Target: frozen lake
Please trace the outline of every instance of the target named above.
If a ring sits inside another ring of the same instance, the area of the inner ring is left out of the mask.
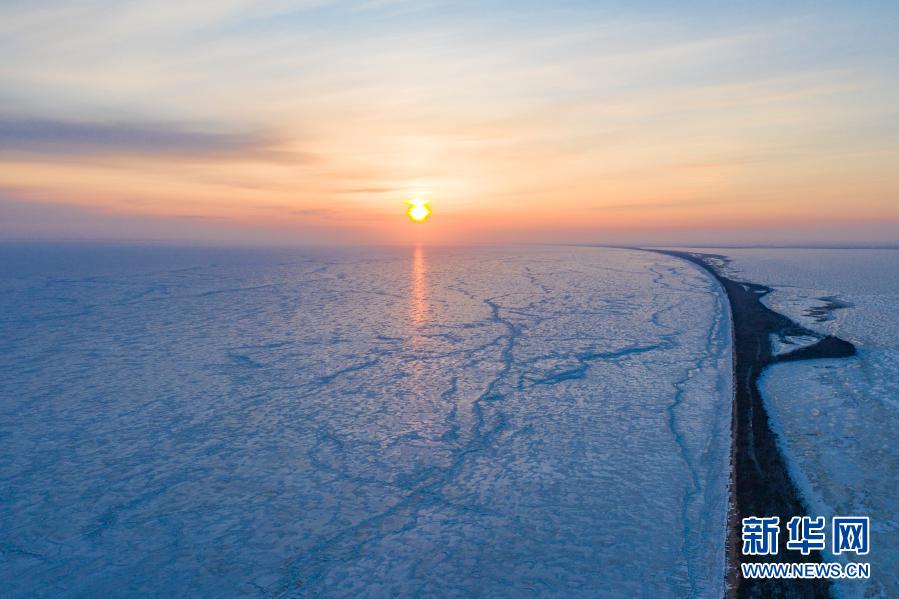
[[[855,344],[859,355],[849,359],[788,362],[772,366],[759,382],[794,480],[798,482],[813,515],[869,516],[871,520],[871,554],[856,559],[872,563],[871,581],[834,581],[834,589],[841,597],[898,597],[899,593],[899,452],[896,446],[896,432],[899,428],[899,250],[825,249],[723,249],[702,251],[726,254],[732,261],[728,268],[732,277],[767,285],[774,289],[764,300],[770,307],[817,333],[836,335]]]
[[[0,251],[0,550],[0,583],[6,596],[383,596],[585,596],[720,597],[723,591],[731,399],[730,324],[726,302],[710,276],[684,261],[646,252],[593,248],[427,249],[319,253],[149,248],[4,246]]]

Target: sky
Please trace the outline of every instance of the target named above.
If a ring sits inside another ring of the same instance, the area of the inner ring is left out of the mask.
[[[189,2],[0,0],[0,239],[119,240],[268,244],[543,243],[828,244],[899,243],[899,3],[580,2],[389,0],[193,0]],[[412,224],[405,216],[406,202],[415,196],[428,200],[434,213],[426,224]]]

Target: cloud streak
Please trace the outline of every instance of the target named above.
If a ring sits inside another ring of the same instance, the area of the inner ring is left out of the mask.
[[[50,157],[111,155],[204,158],[230,158],[273,160],[308,159],[312,156],[287,152],[279,148],[279,140],[265,133],[243,133],[213,132],[173,124],[140,122],[96,122],[39,118],[17,118],[0,116],[0,155],[7,157],[21,155],[32,156],[36,154]]]

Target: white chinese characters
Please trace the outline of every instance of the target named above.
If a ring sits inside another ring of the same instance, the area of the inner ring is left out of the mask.
[[[849,517],[839,516],[831,519],[831,550],[834,555],[849,553],[864,555],[869,554],[870,536],[870,521],[868,517]],[[758,517],[742,518],[742,555],[777,555],[780,529],[780,518],[776,516]],[[826,521],[825,517],[794,516],[786,523],[787,533],[786,549],[808,555],[813,551],[823,551],[826,547]]]

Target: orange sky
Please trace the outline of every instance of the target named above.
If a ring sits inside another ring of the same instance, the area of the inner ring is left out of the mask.
[[[812,243],[899,242],[899,136],[896,42],[879,11],[820,5],[813,13],[760,5],[752,15],[696,7],[673,14],[652,3],[624,8],[564,4],[552,8],[499,2],[455,5],[397,2],[229,2],[194,2],[189,10],[164,9],[151,2],[15,5],[0,26],[6,60],[0,68],[0,233],[17,238],[161,239],[293,243],[450,243],[523,241]],[[404,215],[407,200],[416,195],[430,200],[435,215],[424,225],[412,225]]]

